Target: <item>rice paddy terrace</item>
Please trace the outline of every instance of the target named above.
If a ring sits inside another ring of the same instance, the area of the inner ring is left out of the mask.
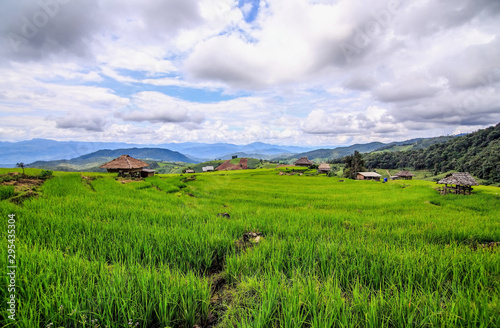
[[[392,181],[384,183],[303,175],[279,175],[275,168],[190,175],[157,176],[140,181],[118,180],[111,174],[57,173],[36,189],[36,195],[13,203],[7,196],[0,203],[2,239],[6,240],[8,214],[16,215],[16,321],[9,320],[3,308],[0,323],[4,327],[333,327],[500,327],[500,321],[500,227],[500,188],[478,186],[470,196],[438,195],[435,183],[424,181]],[[7,250],[3,246],[2,267],[7,268]],[[4,286],[0,293],[4,301],[10,296]]]

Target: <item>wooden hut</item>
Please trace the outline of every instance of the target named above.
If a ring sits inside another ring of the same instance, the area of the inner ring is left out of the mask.
[[[397,178],[395,179],[406,180],[412,180],[412,179],[415,175],[408,171],[401,171],[393,175]]]
[[[357,172],[356,179],[357,180],[371,180],[380,181],[381,175],[375,172]]]
[[[456,172],[446,176],[446,177],[437,182],[440,184],[444,184],[444,187],[440,190],[442,194],[446,194],[450,193],[457,194],[470,194],[473,189],[472,186],[479,185],[475,179],[467,172]]]
[[[214,167],[212,166],[204,166],[206,167],[202,167],[202,171],[205,172],[209,172],[214,171]]]
[[[147,169],[145,169],[143,168],[140,173],[141,177],[145,178],[146,177],[150,177],[154,176],[155,172],[155,170]]]
[[[331,169],[330,165],[326,163],[323,163],[319,165],[318,169],[318,173],[328,173]]]
[[[186,168],[185,173],[190,174],[190,173],[194,173],[196,172],[192,169],[187,169]]]
[[[133,158],[128,155],[121,155],[121,156],[111,161],[100,166],[100,168],[105,168],[108,172],[112,172],[114,173],[118,172],[121,176],[129,174],[130,175],[136,175],[140,176],[143,168],[150,165],[146,163],[137,159]]]
[[[314,163],[307,158],[308,157],[302,156],[304,157],[300,157],[295,163],[294,162],[295,166],[299,166],[308,167],[314,164]]]

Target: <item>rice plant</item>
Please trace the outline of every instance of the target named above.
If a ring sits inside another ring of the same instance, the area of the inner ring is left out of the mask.
[[[178,175],[158,176],[140,181],[118,181],[110,174],[82,174],[54,172],[54,177],[46,181],[39,196],[17,204],[5,199],[0,202],[0,215],[16,214],[16,256],[18,269],[16,295],[19,300],[15,324],[2,314],[1,326],[32,327],[209,327],[500,327],[500,256],[499,252],[500,226],[499,188],[479,186],[471,196],[439,195],[431,181],[392,181],[386,184],[369,181],[344,181],[324,176],[282,175],[275,169],[254,170],[201,174],[187,180]],[[7,236],[7,222],[2,220],[2,239]],[[10,297],[4,287],[0,293],[2,300]],[[259,240],[247,240],[248,233],[255,233]],[[6,256],[1,256],[1,264],[6,267]]]

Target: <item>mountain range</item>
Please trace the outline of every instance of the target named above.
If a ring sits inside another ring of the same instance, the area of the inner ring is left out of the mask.
[[[101,150],[84,155],[69,160],[37,161],[30,164],[29,167],[63,171],[99,171],[99,166],[107,162],[124,154],[149,162],[163,161],[168,162],[198,163],[195,161],[178,152],[159,148],[129,148],[127,149],[122,149],[108,150],[110,149]]]
[[[364,144],[357,144],[345,147],[339,147],[332,149],[319,149],[307,152],[295,154],[287,158],[292,159],[305,156],[312,160],[323,161],[339,159],[352,154],[356,151],[363,153],[379,152],[384,151],[390,152],[404,150],[413,150],[424,149],[434,144],[444,143],[463,134],[459,135],[427,138],[419,138],[396,142],[387,143],[375,142]]]
[[[288,154],[309,151],[315,147],[282,146],[258,142],[251,143],[246,145],[238,145],[226,143],[217,143],[213,144],[188,142],[184,143],[171,143],[144,145],[146,144],[134,144],[114,142],[87,142],[65,141],[57,141],[45,139],[32,139],[32,140],[17,142],[0,142],[0,163],[6,166],[12,166],[13,164],[21,162],[28,163],[39,161],[67,160],[105,149],[111,150],[137,148],[148,148],[165,149],[179,152],[190,158],[190,162],[198,162],[220,158],[229,156],[236,153],[247,153],[262,158],[272,155]]]
[[[158,161],[197,163],[217,159],[229,159],[233,156],[263,159],[268,160],[282,160],[291,162],[295,159],[304,156],[317,162],[339,159],[356,151],[363,153],[382,152],[389,152],[402,150],[421,149],[437,143],[443,143],[456,136],[445,136],[447,137],[424,138],[388,143],[375,142],[364,144],[357,144],[345,147],[314,149],[295,146],[281,146],[257,142],[245,145],[238,145],[226,143],[209,144],[188,142],[184,143],[169,143],[150,146],[122,143],[58,141],[43,139],[36,139],[14,143],[0,142],[0,166],[9,167],[18,162],[31,163],[30,167],[35,167],[66,170],[94,169],[99,165],[123,154],[127,154],[133,157],[145,160]]]

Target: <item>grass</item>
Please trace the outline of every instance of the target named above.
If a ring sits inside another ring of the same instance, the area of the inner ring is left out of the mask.
[[[8,200],[0,201],[0,215],[16,214],[16,256],[18,269],[16,296],[18,300],[17,327],[44,327],[51,323],[56,327],[185,327],[201,326],[236,327],[500,327],[500,249],[481,246],[500,239],[499,187],[477,186],[471,196],[439,195],[431,181],[390,181],[386,183],[347,180],[307,175],[278,175],[276,168],[196,174],[196,180],[177,175],[159,176],[123,184],[107,174],[83,174],[94,179],[83,179],[81,174],[54,172],[55,177],[45,182],[39,197],[16,205]],[[259,243],[242,244],[242,235],[247,232],[262,233]],[[3,326],[15,326],[3,316],[0,322]],[[2,238],[6,238],[6,220],[2,220]],[[3,300],[8,296],[5,287],[0,293]],[[230,218],[222,217],[218,213],[228,213]]]
[[[0,186],[0,200],[7,199],[13,196],[14,196],[15,192],[14,191],[14,186]]]

